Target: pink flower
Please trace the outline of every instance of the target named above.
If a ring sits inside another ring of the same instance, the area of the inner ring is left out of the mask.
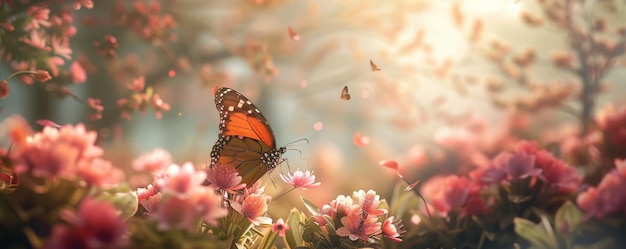
[[[156,187],[155,187],[151,184],[144,188],[138,188],[136,191],[138,197],[138,201],[140,205],[144,207],[148,212],[148,213],[152,213],[156,209],[156,205],[157,205],[161,198],[161,194]]]
[[[41,82],[43,82],[42,83],[52,79],[48,71],[42,70],[36,70],[35,73],[34,78]]]
[[[195,188],[200,187],[206,177],[206,173],[202,171],[196,171],[194,165],[188,162],[180,166],[174,164],[170,165],[166,172],[167,178],[157,179],[156,182],[164,193],[170,193],[180,195],[184,195],[188,193]]]
[[[605,175],[597,187],[593,187],[582,193],[577,197],[577,202],[581,209],[585,211],[587,216],[600,218],[610,214],[626,214],[626,192],[623,190],[626,189],[626,164],[625,160],[616,159],[616,164],[617,168]]]
[[[84,161],[77,166],[77,175],[81,177],[89,186],[96,186],[100,187],[111,186],[116,185],[124,180],[124,174],[122,170],[113,166],[111,162],[98,158],[96,158],[89,162]]]
[[[534,164],[535,160],[534,156],[528,154],[522,151],[512,155],[508,160],[505,166],[509,180],[513,180],[522,179],[532,176],[537,176],[541,174],[542,170],[540,169],[534,168]]]
[[[321,183],[317,182],[316,184],[315,181],[315,175],[313,175],[311,171],[310,173],[308,170],[304,172],[299,170],[297,170],[292,175],[289,171],[287,176],[280,174],[281,179],[285,182],[295,187],[296,188],[300,188],[305,190],[318,187]]]
[[[284,222],[285,221],[281,218],[280,218],[272,225],[271,229],[274,233],[278,232],[281,237],[284,237],[287,230],[290,230],[290,226]]]
[[[403,240],[399,238],[401,235],[398,231],[397,227],[394,223],[394,216],[391,216],[385,220],[382,226],[382,232],[383,236],[384,236],[395,242],[400,242]]]
[[[74,62],[73,62],[70,67],[69,71],[72,77],[74,83],[82,83],[86,81],[87,79],[86,72],[84,68],[82,67],[80,63]]]
[[[78,10],[83,6],[88,9],[92,9],[94,5],[92,0],[74,0],[73,4],[73,8],[77,10]]]
[[[53,35],[51,38],[51,42],[52,50],[55,54],[64,58],[68,60],[71,59],[72,50],[69,46],[69,40],[64,40],[63,38]],[[74,81],[76,82],[80,82],[82,81],[76,80]],[[75,61],[72,65],[77,64]],[[71,67],[69,71],[72,71]],[[83,73],[84,75],[84,71],[83,69]]]
[[[3,120],[0,126],[1,134],[8,136],[9,140],[14,144],[16,148],[20,148],[26,144],[28,137],[32,131],[28,123],[21,116],[13,115]]]
[[[366,242],[375,242],[369,237],[375,235],[381,231],[381,223],[376,221],[379,219],[376,217],[372,217],[362,214],[359,207],[353,207],[349,212],[347,216],[341,218],[341,222],[343,226],[336,230],[337,235],[342,236],[348,236],[350,240],[354,241],[359,240]]]
[[[219,225],[218,219],[227,215],[228,213],[227,209],[226,209],[221,206],[223,200],[221,196],[219,196],[213,188],[205,187],[194,189],[191,198],[195,204],[196,210],[196,215],[209,224],[215,226]]]
[[[77,165],[83,163],[87,163],[91,160],[102,155],[102,148],[93,145],[96,138],[96,133],[92,131],[87,132],[82,124],[75,126],[67,125],[62,127],[58,130],[52,127],[44,127],[43,131],[28,138],[25,144],[16,148],[18,164],[15,168],[16,173],[23,174],[28,172],[37,177],[47,178],[50,177],[60,177],[68,179],[75,179]]]
[[[272,222],[271,218],[264,216],[268,209],[267,200],[263,195],[251,194],[245,199],[242,204],[236,203],[231,203],[232,207],[239,212],[245,216],[251,223],[255,225],[266,224],[271,224]]]
[[[169,152],[165,150],[160,148],[156,148],[150,152],[142,155],[137,158],[132,162],[132,166],[134,170],[139,171],[144,171],[154,173],[158,171],[166,169],[166,167],[172,164],[172,158]]]
[[[142,92],[145,86],[145,79],[142,75],[141,77],[135,78],[132,82],[132,83],[126,85],[128,89],[133,90],[131,91]]]
[[[576,169],[568,165],[561,160],[555,157],[550,153],[544,150],[541,150],[537,144],[533,142],[521,141],[516,147],[516,151],[523,151],[535,157],[535,167],[542,169],[543,173],[539,175],[539,178],[545,182],[555,186],[560,191],[569,192],[573,192],[577,190],[583,179],[577,174]]]
[[[69,225],[63,224],[54,225],[51,238],[43,247],[47,249],[52,248],[73,248],[77,246],[84,248],[114,248],[127,246],[128,241],[125,235],[127,227],[119,213],[111,203],[103,201],[98,201],[87,197],[79,205],[77,212],[73,212],[68,210],[63,210],[59,215],[70,224]]]
[[[176,196],[171,196],[160,203],[156,209],[155,216],[159,222],[158,228],[161,230],[166,230],[174,228],[178,228],[193,232],[195,228],[195,222],[197,206],[196,205],[191,198],[187,198]]]
[[[104,108],[101,104],[101,100],[96,98],[88,98],[87,100],[89,108],[91,112],[89,115],[90,120],[98,120],[102,119],[102,113],[104,109]]]
[[[170,105],[162,100],[158,94],[153,94],[151,101],[153,110],[154,108],[155,115],[157,119],[161,119],[162,115],[161,111],[168,111],[171,109]]]
[[[470,191],[470,183],[468,179],[464,177],[459,177],[455,175],[451,175],[447,176],[436,176],[430,179],[422,185],[421,192],[424,197],[431,202],[435,209],[439,211],[443,216],[447,216],[447,213],[463,206],[467,201]]]
[[[237,170],[231,165],[218,165],[207,170],[207,180],[218,189],[222,189],[232,193],[235,191],[240,190],[246,187],[246,183],[241,183],[242,178]]]
[[[25,30],[29,31],[33,29],[39,29],[41,25],[42,26],[47,27],[51,26],[49,20],[48,22],[50,11],[46,4],[38,4],[32,6],[27,9],[26,14],[32,18],[30,23],[26,25]]]
[[[379,216],[384,214],[388,211],[384,209],[377,209],[380,204],[380,198],[374,190],[370,190],[366,193],[364,190],[360,190],[353,193],[353,195],[358,201],[361,208],[363,212],[369,215]]]
[[[606,117],[604,121],[604,128],[606,132],[612,143],[618,146],[626,146],[626,107],[619,112],[615,113],[612,115]]]

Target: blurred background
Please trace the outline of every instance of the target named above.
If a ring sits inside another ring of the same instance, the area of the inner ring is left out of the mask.
[[[133,159],[158,147],[169,150],[178,164],[190,161],[202,166],[210,161],[210,150],[217,139],[218,117],[212,92],[219,86],[231,87],[251,99],[270,122],[279,146],[298,141],[288,146],[300,150],[287,152],[289,167],[285,164],[263,179],[269,193],[277,194],[288,188],[279,178],[279,170],[309,169],[315,171],[321,189],[295,192],[272,204],[271,212],[288,212],[291,203],[298,206],[300,195],[320,205],[340,194],[348,195],[359,189],[374,189],[387,198],[398,179],[394,172],[379,165],[380,160],[396,160],[401,172],[409,181],[424,180],[435,174],[463,173],[483,164],[495,154],[520,139],[541,137],[540,141],[548,145],[566,137],[584,133],[597,113],[611,103],[616,107],[624,103],[625,78],[624,40],[626,36],[626,2],[621,0],[569,1],[533,0],[422,0],[385,1],[365,0],[240,0],[232,1],[172,0],[150,1],[95,1],[92,9],[71,10],[69,6],[41,0],[68,30],[76,28],[63,45],[72,51],[64,57],[58,47],[30,58],[4,54],[0,75],[8,75],[29,66],[44,70],[61,69],[51,80],[60,88],[52,89],[32,84],[9,84],[11,93],[0,102],[2,119],[15,114],[24,116],[37,130],[36,120],[46,119],[62,124],[86,123],[87,128],[98,131],[99,144],[105,148],[105,157],[126,170],[129,183],[136,188],[150,183],[150,176],[134,172],[130,166]],[[127,86],[139,77],[171,107],[158,119],[153,111],[124,110],[117,102],[133,93]],[[82,101],[97,97],[104,108],[101,119],[89,118],[90,107]],[[343,86],[349,87],[350,100],[341,98]],[[555,144],[554,154],[564,149]],[[87,78],[80,80],[81,68]],[[121,114],[130,113],[130,121]]]

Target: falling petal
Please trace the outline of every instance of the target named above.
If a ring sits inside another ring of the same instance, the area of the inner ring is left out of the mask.
[[[300,35],[296,32],[295,32],[289,25],[287,29],[288,33],[288,34],[291,40],[295,41],[299,41],[300,39]]]
[[[348,87],[346,86],[344,86],[344,87],[341,94],[341,99],[348,100],[350,100],[351,97],[348,91]]]
[[[41,119],[37,121],[37,124],[44,126],[48,126],[56,128],[60,128],[60,125],[59,125],[54,122],[50,120],[42,119]]]
[[[405,191],[409,191],[413,189],[418,185],[416,184],[419,184],[421,180],[417,180],[417,181],[407,186],[404,190]]]
[[[383,160],[379,162],[380,165],[396,170],[398,170],[398,166],[399,167],[397,162],[393,160]]]
[[[308,81],[306,80],[301,80],[300,83],[301,88],[306,88],[308,85]]]
[[[370,140],[369,136],[362,136],[359,132],[355,132],[353,138],[353,142],[356,146],[361,147],[366,146],[368,143],[369,145]]]
[[[382,70],[370,59],[370,63],[371,69],[373,72]]]

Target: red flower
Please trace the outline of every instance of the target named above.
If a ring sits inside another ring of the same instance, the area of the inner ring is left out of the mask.
[[[9,94],[10,90],[8,86],[8,82],[5,80],[0,80],[0,98],[5,99],[8,94]]]

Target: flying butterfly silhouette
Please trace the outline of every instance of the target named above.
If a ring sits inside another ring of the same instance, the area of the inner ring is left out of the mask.
[[[347,86],[344,86],[341,93],[341,99],[348,100],[350,100],[351,97],[349,93],[348,88]]]
[[[374,73],[375,71],[379,71],[381,70],[370,58],[370,62],[369,60],[371,69]]]
[[[220,121],[218,139],[211,151],[211,167],[216,167],[219,165],[233,165],[242,177],[242,183],[246,183],[249,186],[253,184],[267,172],[272,170],[283,162],[282,155],[287,151],[285,147],[276,148],[275,137],[269,124],[259,109],[248,99],[237,91],[229,88],[221,87],[216,91],[215,98],[215,104],[220,116]]]

